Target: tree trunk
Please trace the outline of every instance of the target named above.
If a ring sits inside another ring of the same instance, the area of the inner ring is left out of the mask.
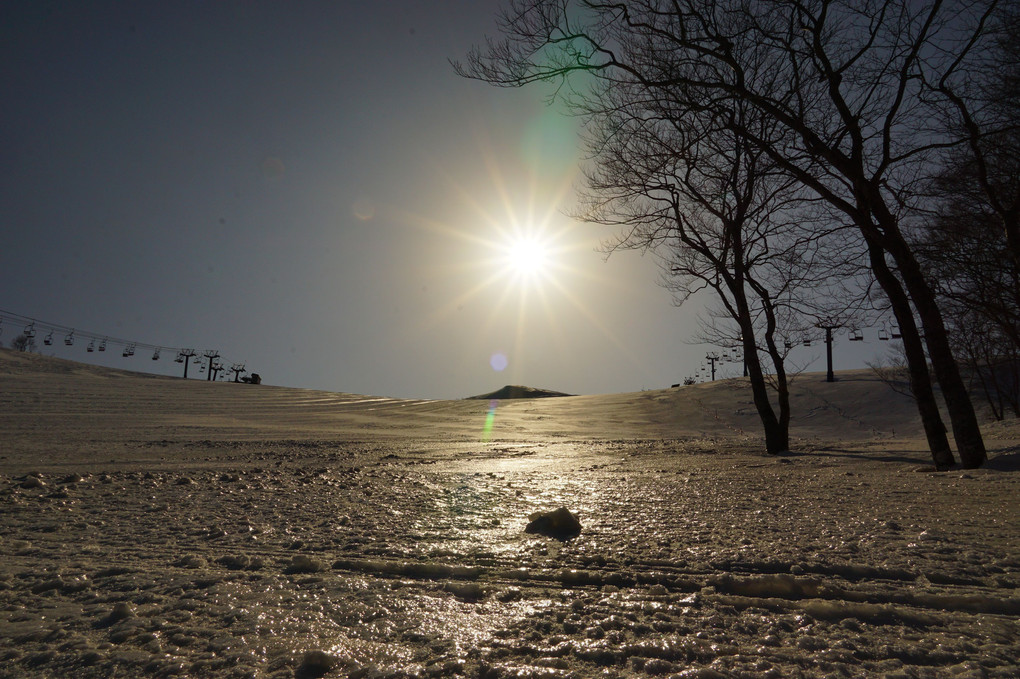
[[[784,364],[784,358],[774,340],[774,332],[768,332],[766,338],[767,347],[775,369],[776,388],[779,407],[779,427],[785,446],[789,447],[789,428],[791,416],[791,409],[788,382]]]
[[[947,469],[956,464],[948,439],[935,396],[923,346],[908,299],[900,283],[888,266],[883,252],[869,237],[868,246],[871,267],[876,279],[887,295],[899,325],[908,365],[911,389],[917,405],[930,451],[937,469]]]
[[[779,415],[776,445],[784,446],[783,450],[788,449],[789,445],[789,430],[791,415],[791,409],[789,391],[789,386],[785,369],[785,358],[780,351],[775,339],[777,325],[774,306],[770,297],[765,289],[755,289],[764,304],[764,310],[767,322],[765,334],[765,339],[767,351],[772,361],[775,372],[777,399],[779,407]],[[768,431],[765,438],[768,442]]]
[[[766,453],[773,455],[789,450],[789,436],[788,427],[776,415],[769,398],[768,389],[757,353],[752,341],[751,355],[749,357],[747,346],[748,342],[745,338],[744,345],[745,359],[747,363],[748,372],[754,403],[762,423],[765,435]]]
[[[925,331],[925,339],[937,381],[940,385],[949,414],[957,447],[963,467],[970,469],[980,467],[987,458],[983,439],[967,386],[960,373],[959,368],[950,348],[948,335],[944,326],[941,315],[933,299],[923,300],[925,291],[930,297],[931,291],[925,283],[914,281],[901,269],[906,285],[919,310],[919,316]]]
[[[925,341],[936,378],[942,390],[962,464],[965,468],[976,468],[981,466],[987,457],[980,429],[968,389],[961,375],[956,360],[951,351],[948,334],[934,294],[924,277],[916,259],[903,239],[892,215],[885,212],[884,204],[875,202],[879,225],[883,232],[886,249],[895,261],[907,291],[924,329]]]
[[[767,454],[774,455],[789,450],[789,436],[788,417],[785,424],[777,417],[769,398],[768,389],[758,354],[749,310],[741,291],[736,297],[737,307],[740,318],[737,319],[741,330],[744,358],[752,391],[753,401],[763,426]]]
[[[768,390],[757,349],[757,345],[745,285],[754,283],[748,279],[741,228],[743,222],[737,221],[726,226],[731,232],[733,252],[734,276],[725,278],[733,298],[736,312],[736,320],[741,331],[742,346],[745,364],[752,391],[753,400],[764,430],[767,455],[776,455],[789,449],[789,433],[788,420],[784,423],[777,417],[769,398]],[[767,306],[768,302],[759,291],[759,296]]]

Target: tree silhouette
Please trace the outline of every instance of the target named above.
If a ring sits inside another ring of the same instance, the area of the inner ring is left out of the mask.
[[[919,187],[948,150],[969,140],[946,123],[960,111],[952,97],[967,98],[967,75],[991,38],[988,28],[998,9],[995,0],[947,3],[888,0],[747,3],[743,0],[642,0],[608,3],[585,0],[510,0],[501,15],[503,37],[469,53],[466,65],[454,64],[461,74],[503,86],[519,86],[538,81],[555,81],[564,99],[579,109],[625,84],[644,101],[655,101],[678,125],[709,112],[721,116],[745,106],[755,115],[729,118],[726,129],[761,152],[841,219],[856,228],[860,245],[854,256],[865,257],[895,316],[901,332],[913,389],[936,465],[945,466],[954,461],[933,393],[929,361],[943,393],[963,465],[977,467],[986,459],[984,445],[967,387],[956,363],[937,294],[904,227],[924,206]]]
[[[30,350],[32,343],[30,337],[23,333],[13,338],[10,343],[11,348],[20,352],[25,352]]]

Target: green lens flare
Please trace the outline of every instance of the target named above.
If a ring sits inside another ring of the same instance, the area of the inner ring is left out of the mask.
[[[487,443],[491,437],[491,432],[495,417],[495,412],[499,401],[494,399],[490,403],[486,416],[485,423],[484,422],[482,441]]]

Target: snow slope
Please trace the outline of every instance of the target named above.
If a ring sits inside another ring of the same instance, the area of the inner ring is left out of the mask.
[[[0,370],[0,677],[72,676],[359,677],[387,676],[560,677],[1017,676],[1020,671],[1020,517],[1015,426],[988,427],[992,459],[983,470],[930,474],[911,403],[862,372],[841,374],[834,385],[804,374],[795,382],[795,451],[778,457],[763,456],[747,387],[738,380],[672,390],[499,402],[488,441],[481,441],[488,401],[419,401],[148,376],[1,351]],[[531,512],[568,506],[581,520],[582,533],[567,543],[523,532]]]

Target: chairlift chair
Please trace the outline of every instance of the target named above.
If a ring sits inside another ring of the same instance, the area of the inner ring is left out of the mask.
[[[154,352],[152,358],[153,362],[159,360],[160,356],[160,348],[157,347]]]
[[[52,345],[53,339],[53,331],[51,331],[44,339],[44,345],[48,346]]]
[[[900,331],[898,326],[893,326],[890,333],[892,339],[901,339],[902,335]]]
[[[86,351],[90,353],[94,352],[95,348],[95,341],[94,339],[90,341],[90,342],[86,349]]]
[[[878,338],[882,341],[887,341],[889,340],[889,336],[885,328],[883,327],[879,332]]]
[[[72,330],[69,334],[65,336],[64,341],[65,345],[70,346],[74,345],[74,337],[73,335],[74,331]]]
[[[810,347],[811,345],[811,340],[809,339],[804,339],[803,341],[803,345],[806,347]]]
[[[183,355],[179,353],[175,359],[175,362],[180,364],[185,362],[184,356]]]
[[[106,350],[106,339],[102,340],[98,348],[98,351],[103,352],[107,351]]]
[[[784,340],[784,345],[787,350],[792,349],[793,345],[792,341],[788,340]]]
[[[32,339],[35,335],[34,321],[25,326],[24,333],[23,333],[27,339]]]

